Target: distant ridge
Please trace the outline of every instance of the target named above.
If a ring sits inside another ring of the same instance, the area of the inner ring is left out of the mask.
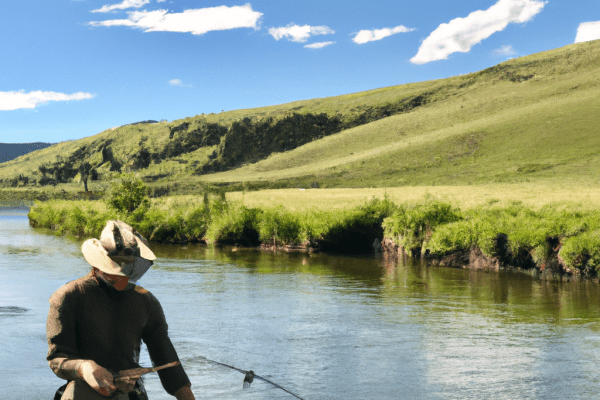
[[[0,163],[6,162],[33,151],[46,148],[52,145],[52,143],[35,142],[31,143],[0,143]]]

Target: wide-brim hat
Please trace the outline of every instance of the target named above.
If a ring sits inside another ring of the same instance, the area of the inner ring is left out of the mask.
[[[131,277],[134,267],[135,258],[138,257],[151,261],[156,259],[154,253],[149,249],[147,240],[133,228],[124,222],[117,220],[109,220],[102,232],[99,239],[90,239],[84,242],[82,246],[82,252],[87,262],[92,266],[107,274]]]

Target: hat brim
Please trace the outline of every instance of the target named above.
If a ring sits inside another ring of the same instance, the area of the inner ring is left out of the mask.
[[[121,266],[110,258],[107,251],[98,239],[89,239],[83,243],[81,249],[85,259],[92,266],[97,268],[101,271],[108,274],[128,277],[129,275],[123,272],[123,270]],[[140,257],[152,261],[156,259],[155,255],[141,239],[134,235],[140,250]]]
[[[141,257],[147,260],[152,261],[156,259],[156,257],[154,254],[142,239],[136,234],[134,234],[138,247],[140,250],[140,257]]]
[[[122,272],[121,266],[112,260],[108,255],[109,254],[98,239],[89,239],[83,243],[81,249],[85,259],[92,266],[107,274],[123,276],[128,276]]]

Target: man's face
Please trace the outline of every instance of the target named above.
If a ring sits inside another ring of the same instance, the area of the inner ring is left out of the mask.
[[[120,291],[124,290],[127,286],[129,281],[129,277],[117,275],[108,274],[98,270],[98,275],[110,285],[117,290]]]

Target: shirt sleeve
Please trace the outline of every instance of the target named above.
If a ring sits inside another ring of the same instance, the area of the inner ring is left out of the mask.
[[[65,288],[61,288],[50,297],[50,309],[47,321],[47,338],[49,348],[47,358],[50,367],[55,374],[60,378],[68,380],[74,380],[78,378],[77,371],[81,362],[77,353],[76,337],[75,300],[72,293],[67,293]]]
[[[152,294],[148,293],[150,297],[150,314],[147,325],[144,330],[142,338],[148,349],[152,361],[155,367],[179,360],[178,356],[172,343],[168,335],[168,326],[161,306],[158,301]],[[181,364],[174,367],[164,369],[158,371],[159,377],[166,392],[173,396],[183,386],[191,386],[189,379]]]

